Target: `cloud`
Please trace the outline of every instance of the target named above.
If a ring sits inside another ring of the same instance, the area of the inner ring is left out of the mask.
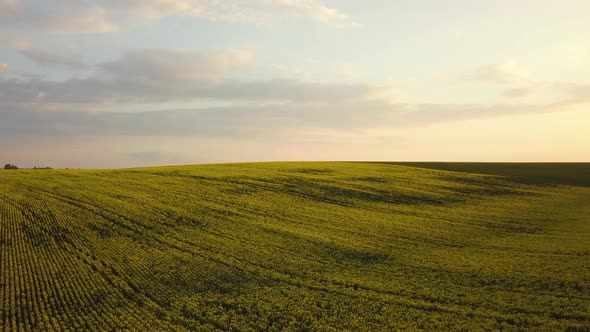
[[[0,136],[131,136],[227,138],[245,138],[266,140],[276,137],[304,135],[314,129],[348,133],[360,133],[366,130],[382,128],[392,129],[413,128],[476,119],[559,111],[564,107],[574,103],[563,102],[543,105],[505,105],[499,104],[490,106],[451,104],[392,104],[382,101],[372,101],[364,100],[318,104],[308,104],[300,102],[268,106],[260,105],[237,105],[224,107],[187,110],[169,110],[134,113],[48,110],[42,105],[33,103],[14,105],[10,109],[5,105],[0,113]]]
[[[164,18],[170,16],[199,16],[204,15],[208,6],[205,1],[175,0],[148,0],[108,1],[109,0],[100,2],[105,6],[114,10],[122,12],[126,12],[129,16],[135,16],[150,20],[155,20]]]
[[[54,1],[50,3],[37,3],[32,1],[16,0],[1,0],[9,4],[0,4],[0,9],[4,9],[8,8],[8,10],[0,10],[0,26],[7,28],[15,29],[19,31],[26,30],[41,30],[56,33],[96,33],[113,32],[118,30],[117,25],[110,20],[105,9],[99,5],[89,2],[83,2],[71,0],[64,0]]]
[[[581,102],[586,102],[590,101],[590,84],[578,83],[561,82],[557,82],[550,85],[555,89],[563,91],[569,95],[571,99]]]
[[[16,0],[0,0],[0,11],[7,13],[13,13],[20,9],[20,3]]]
[[[504,97],[509,98],[520,98],[525,97],[534,92],[531,88],[512,88],[505,90],[502,94]]]
[[[306,16],[326,24],[342,24],[351,23],[349,15],[338,10],[337,9],[328,7],[318,1],[312,0],[259,0],[260,5],[269,7],[273,9],[280,10],[302,16]]]
[[[67,34],[74,33],[96,33],[115,32],[119,30],[118,26],[108,18],[106,10],[100,6],[96,5],[87,6],[77,9],[68,4],[61,7],[51,16],[47,17],[47,26],[54,32]]]
[[[136,50],[113,60],[95,65],[87,77],[60,81],[21,77],[0,77],[0,131],[1,135],[113,136],[266,137],[286,134],[297,135],[306,130],[312,129],[351,132],[377,128],[398,128],[415,127],[480,118],[519,114],[556,111],[565,103],[577,103],[585,96],[590,97],[588,86],[565,84],[555,85],[555,89],[567,92],[569,97],[557,103],[476,105],[448,104],[414,104],[392,103],[390,87],[360,82],[338,82],[291,78],[249,79],[239,78],[241,73],[257,66],[254,55],[245,50],[230,50],[211,52],[156,50]],[[113,111],[124,106],[137,107],[133,114]],[[223,107],[198,106],[203,100],[219,102]],[[144,105],[163,111],[140,112]],[[190,109],[170,109],[170,104],[181,104]],[[513,91],[515,97],[528,91]]]
[[[112,0],[89,0],[85,1],[67,0],[58,0],[45,3],[31,0],[0,0],[0,27],[20,30],[40,30],[47,32],[66,34],[117,32],[121,24],[133,19],[156,20],[176,16],[185,16],[217,21],[247,22],[261,24],[278,21],[286,17],[302,17],[326,24],[340,26],[355,26],[348,15],[334,8],[329,7],[316,0],[128,0],[124,1]]]
[[[491,83],[505,85],[526,84],[531,83],[531,81],[527,74],[521,71],[515,63],[510,61],[484,65],[477,68],[466,76],[467,78],[476,81],[486,83]]]
[[[115,81],[150,81],[167,83],[182,82],[194,82],[211,81],[230,71],[252,68],[254,64],[254,57],[251,52],[240,50],[230,50],[206,53],[191,51],[165,50],[144,50],[129,53],[114,61],[99,64],[99,78]]]
[[[8,71],[10,67],[9,66],[9,65],[4,63],[0,63],[0,74],[1,74]]]
[[[146,79],[150,74],[140,77],[132,78],[105,76],[101,72],[98,76],[82,79],[73,79],[63,82],[47,81],[35,79],[22,79],[10,78],[0,79],[0,102],[21,103],[40,102],[62,109],[73,109],[81,107],[107,106],[143,103],[188,102],[206,99],[237,103],[284,103],[295,102],[308,104],[319,103],[335,104],[346,101],[371,100],[376,91],[384,87],[361,83],[310,82],[293,79],[276,79],[252,81],[229,80],[220,82],[208,81],[190,81],[170,80],[156,80]]]
[[[292,16],[306,17],[325,24],[341,24],[349,22],[350,16],[334,8],[329,7],[316,0],[196,0],[139,0],[121,1],[107,0],[98,2],[106,8],[125,13],[130,16],[135,16],[150,20],[156,20],[171,16],[190,16],[213,20],[236,21],[241,21],[259,23],[264,23],[272,21],[277,17]]]
[[[53,81],[38,79],[8,79],[0,80],[0,101],[21,102],[41,101],[45,103],[61,104],[62,108],[70,104],[100,104],[153,103],[189,101],[208,99],[235,102],[318,102],[331,103],[343,101],[366,99],[378,99],[388,92],[388,88],[365,83],[348,83],[326,82],[287,78],[240,80],[234,76],[255,66],[254,56],[247,51],[235,50],[212,52],[145,50],[132,52],[112,61],[98,64],[90,76],[83,78],[75,78],[64,81]]]
[[[465,76],[471,82],[491,84],[504,90],[500,92],[500,97],[506,99],[514,100],[518,99],[522,101],[525,100],[556,100],[565,98],[563,89],[555,88],[555,82],[548,82],[532,79],[530,75],[524,71],[514,62],[510,61],[484,65],[475,69]]]
[[[190,163],[190,159],[177,154],[161,152],[159,151],[137,151],[133,152],[125,152],[120,155],[125,159],[129,159],[133,165],[141,164],[139,165],[155,165],[159,164],[162,165],[185,164]]]
[[[53,65],[61,66],[73,69],[87,69],[89,66],[82,60],[81,56],[77,55],[71,55],[56,54],[45,50],[34,48],[24,48],[17,51],[28,59],[40,65],[45,66],[55,66]]]
[[[227,81],[206,92],[207,97],[236,100],[251,101],[287,101],[310,102],[322,102],[335,103],[344,101],[359,100],[367,100],[372,99],[372,96],[381,94],[378,91],[386,90],[388,88],[366,83],[353,83],[321,82],[297,79],[281,78],[274,78],[276,79],[253,81]]]

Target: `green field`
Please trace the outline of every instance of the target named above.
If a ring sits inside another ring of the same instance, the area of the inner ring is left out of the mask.
[[[252,163],[111,170],[30,170],[0,171],[0,331],[75,330],[147,330],[302,331],[481,330],[590,331],[590,164],[469,164],[311,163]]]

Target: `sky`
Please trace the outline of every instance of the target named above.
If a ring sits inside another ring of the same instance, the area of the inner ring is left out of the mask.
[[[322,160],[468,161],[590,161],[590,1],[584,0],[133,0],[0,0],[0,162],[26,167],[108,168],[161,165],[253,161]]]

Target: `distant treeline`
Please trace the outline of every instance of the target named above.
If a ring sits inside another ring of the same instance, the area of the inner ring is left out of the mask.
[[[15,170],[20,168],[15,165],[11,164],[5,164],[4,169],[7,170]],[[38,167],[36,166],[31,169],[52,169],[52,167]]]

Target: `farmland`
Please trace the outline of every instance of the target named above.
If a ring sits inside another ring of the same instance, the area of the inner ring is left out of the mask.
[[[240,331],[317,330],[324,331],[361,330],[574,330],[590,330],[590,164],[517,165],[469,164],[456,165],[331,162],[226,164],[109,170],[26,170],[0,171],[0,331],[61,330],[211,330]]]

